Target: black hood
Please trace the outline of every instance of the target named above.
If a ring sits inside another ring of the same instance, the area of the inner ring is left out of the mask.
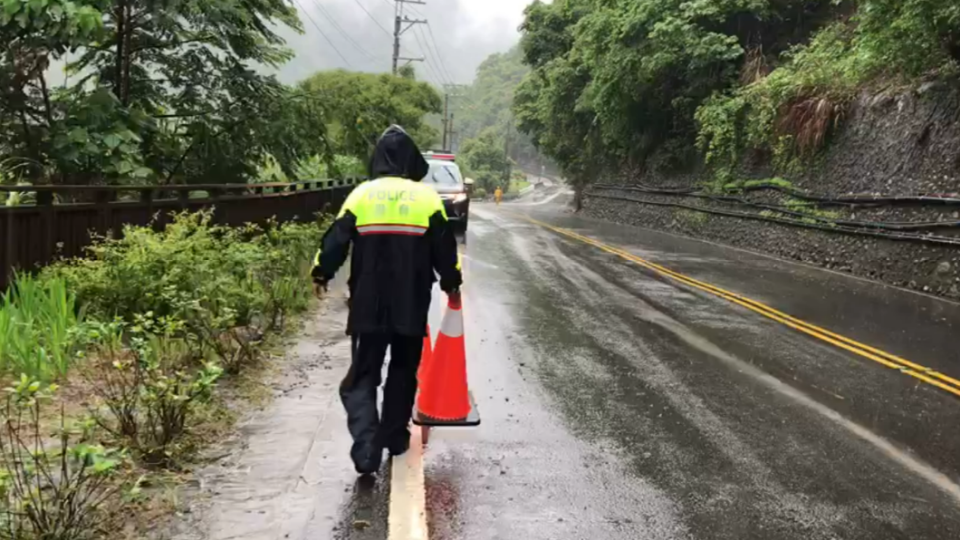
[[[400,126],[391,125],[381,136],[377,144],[370,162],[369,172],[372,179],[383,177],[399,177],[417,181],[421,180],[428,174],[429,166],[414,141]]]

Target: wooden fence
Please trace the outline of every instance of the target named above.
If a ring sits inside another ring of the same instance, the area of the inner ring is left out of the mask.
[[[318,211],[338,211],[346,197],[359,179],[303,182],[290,184],[140,186],[107,187],[99,186],[0,186],[0,204],[7,193],[16,192],[21,199],[29,200],[30,204],[0,207],[0,290],[5,290],[17,270],[35,269],[62,257],[80,257],[91,243],[91,235],[118,234],[124,225],[152,225],[159,230],[169,223],[172,212],[194,211],[213,207],[215,223],[234,226],[250,223],[263,223],[274,217],[280,221],[310,221]]]

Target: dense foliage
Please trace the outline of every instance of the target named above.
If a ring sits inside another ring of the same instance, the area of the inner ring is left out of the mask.
[[[416,123],[424,112],[439,111],[439,98],[433,90],[406,77],[351,75],[340,72],[321,74],[298,87],[287,87],[264,73],[292,57],[277,33],[278,27],[301,28],[295,7],[283,0],[200,0],[149,2],[129,0],[1,0],[0,5],[0,36],[6,47],[0,55],[0,182],[56,183],[237,182],[256,180],[265,161],[272,159],[287,176],[295,176],[303,162],[318,157],[329,169],[336,154],[364,158],[370,150],[364,141],[393,121]]]
[[[255,365],[260,345],[285,325],[285,316],[305,310],[310,297],[310,260],[327,220],[309,224],[277,223],[233,229],[212,225],[210,212],[180,215],[160,233],[149,227],[127,226],[122,239],[105,239],[92,246],[89,258],[56,263],[34,276],[20,276],[0,302],[0,380],[8,383],[6,408],[0,403],[0,538],[102,538],[130,515],[129,511],[151,470],[178,467],[200,440],[197,428],[225,414],[215,398],[218,383]],[[59,396],[53,381],[63,382],[83,394],[61,405],[51,402]]]
[[[90,343],[85,336],[86,327],[117,323],[128,329],[139,329],[162,320],[167,328],[176,328],[175,336],[193,343],[200,357],[215,358],[221,363],[233,360],[223,343],[231,341],[237,328],[260,334],[279,328],[288,313],[305,310],[309,297],[308,265],[322,230],[316,224],[272,223],[265,227],[251,226],[235,229],[212,225],[210,212],[181,215],[161,233],[149,227],[127,226],[121,239],[104,239],[92,246],[88,258],[64,261],[43,269],[38,277],[20,276],[0,301],[0,376],[22,374],[45,380],[59,379],[70,370],[77,354]]]
[[[367,156],[371,153],[374,143],[386,127],[392,124],[402,125],[421,147],[431,147],[439,138],[439,132],[424,122],[425,114],[442,112],[441,96],[428,83],[418,82],[409,76],[394,77],[385,74],[354,73],[341,70],[316,73],[299,84],[299,90],[322,107],[327,130],[326,139],[339,154],[358,156]]]
[[[540,156],[530,137],[518,130],[518,123],[511,110],[516,88],[530,70],[524,63],[519,45],[506,52],[491,55],[478,67],[475,80],[456,101],[463,106],[457,109],[456,124],[461,141],[458,152],[468,175],[475,179],[479,187],[490,192],[498,185],[506,189],[509,184],[509,172],[514,165],[533,169],[540,165]]]
[[[924,77],[953,75],[960,59],[960,5],[951,0],[558,0],[550,4],[536,2],[527,8],[521,44],[525,63],[532,68],[516,92],[513,105],[521,129],[532,136],[538,147],[560,164],[574,181],[583,184],[608,171],[685,168],[699,161],[697,147],[721,175],[728,178],[747,151],[771,156],[783,168],[815,153],[825,143],[853,95],[866,85],[886,81],[910,83]]]
[[[477,187],[487,192],[491,192],[499,186],[505,188],[511,166],[511,162],[505,152],[503,136],[498,132],[496,127],[491,126],[483,130],[475,137],[465,140],[459,151],[461,166],[469,177],[473,178]]]
[[[512,158],[519,161],[529,160],[537,155],[528,137],[516,132],[516,124],[511,108],[516,88],[530,70],[524,63],[519,46],[515,46],[504,53],[496,53],[488,57],[478,66],[473,83],[464,90],[463,97],[458,99],[463,106],[458,111],[456,122],[457,130],[464,142],[477,137],[486,130],[491,129],[502,139],[507,136],[511,136],[509,150]]]

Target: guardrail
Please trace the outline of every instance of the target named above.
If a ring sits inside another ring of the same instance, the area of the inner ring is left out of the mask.
[[[17,193],[20,200],[29,200],[29,204],[0,207],[0,290],[6,288],[17,270],[32,270],[60,258],[82,256],[92,237],[121,233],[124,225],[150,225],[159,230],[171,221],[170,213],[214,208],[214,221],[221,225],[237,226],[249,223],[264,223],[272,218],[282,221],[311,221],[319,211],[338,211],[348,194],[362,178],[320,180],[294,183],[173,185],[161,186],[0,186],[0,194]]]

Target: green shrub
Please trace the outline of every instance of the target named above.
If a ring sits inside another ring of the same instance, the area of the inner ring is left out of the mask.
[[[234,374],[254,356],[250,337],[279,328],[289,314],[306,309],[310,298],[309,270],[312,256],[320,240],[320,229],[316,223],[303,224],[270,222],[263,227],[254,225],[238,228],[221,227],[210,224],[211,213],[180,214],[162,233],[147,227],[127,226],[121,239],[100,239],[89,249],[89,258],[66,261],[47,267],[41,274],[42,283],[68,288],[76,299],[76,303],[91,320],[104,321],[118,320],[133,327],[144,319],[178,321],[180,337],[194,344],[198,356],[215,355],[226,370]],[[44,365],[43,359],[19,359],[25,352],[17,356],[19,364]],[[62,374],[69,356],[59,355],[54,363]],[[32,323],[28,334],[35,337],[47,331]],[[29,341],[23,338],[24,345],[16,350],[30,351]],[[9,326],[0,315],[0,332]],[[69,326],[71,321],[63,321],[60,326]]]
[[[367,172],[366,166],[358,157],[346,155],[334,155],[332,159],[332,167],[319,155],[314,155],[308,158],[300,160],[295,167],[295,175],[298,180],[312,180],[349,177],[356,176],[365,176]]]
[[[89,258],[64,261],[45,268],[38,277],[20,276],[0,301],[0,374],[23,375],[25,381],[48,380],[63,376],[76,364],[98,401],[90,405],[94,423],[145,462],[165,466],[183,450],[183,436],[211,398],[214,385],[224,372],[237,373],[256,355],[256,342],[263,333],[282,327],[288,315],[307,308],[310,298],[310,265],[328,216],[306,224],[269,222],[264,225],[229,228],[211,224],[212,212],[182,213],[160,233],[149,227],[127,226],[121,239],[100,239],[89,249]],[[8,463],[0,467],[0,485],[13,466]],[[4,532],[0,511],[0,539]]]
[[[704,102],[695,115],[698,126],[698,145],[705,155],[706,162],[714,167],[720,182],[730,181],[738,164],[747,151],[756,150],[769,152],[774,157],[774,165],[783,170],[789,170],[799,159],[811,156],[822,147],[830,133],[841,120],[847,105],[871,72],[853,51],[853,37],[845,24],[835,24],[820,31],[807,46],[797,47],[785,55],[786,63],[766,77],[730,93],[716,94]]]
[[[64,375],[69,367],[76,346],[75,329],[82,319],[77,312],[75,295],[68,290],[65,280],[56,278],[40,281],[28,275],[21,275],[0,300],[0,371],[16,375],[24,374],[32,378],[48,381]]]
[[[719,182],[729,181],[737,165],[747,151],[759,150],[771,153],[777,169],[789,171],[802,165],[802,159],[811,157],[825,145],[831,133],[843,119],[849,103],[864,86],[878,80],[909,85],[926,76],[955,74],[960,68],[960,5],[950,0],[873,0],[862,3],[851,21],[833,23],[819,30],[808,44],[795,47],[783,55],[783,63],[764,78],[731,91],[716,93],[699,107],[695,115],[698,127],[698,145],[705,154],[706,161],[716,169]]]
[[[257,175],[254,179],[254,183],[286,183],[290,181],[277,159],[271,154],[268,153],[264,155],[261,163],[257,165],[256,171]]]
[[[83,368],[83,375],[99,402],[91,405],[92,416],[98,425],[133,449],[141,460],[153,465],[164,465],[179,454],[178,442],[187,430],[197,409],[211,400],[213,386],[224,371],[218,365],[198,356],[196,345],[181,336],[181,324],[175,320],[141,317],[133,326],[117,322],[91,327],[93,345],[90,360]]]
[[[356,157],[351,155],[335,155],[333,159],[333,175],[337,177],[359,176],[363,176],[367,174],[367,169],[363,161]]]
[[[297,180],[303,181],[308,180],[324,180],[329,178],[328,169],[327,165],[323,159],[318,153],[307,158],[299,160],[296,164],[294,170]]]
[[[267,330],[272,330],[283,324],[285,316],[289,313],[301,311],[307,307],[311,297],[310,288],[304,286],[311,267],[311,261],[320,241],[319,232],[326,229],[330,217],[320,217],[317,224],[306,224],[290,223],[281,225],[272,220],[264,229],[254,230],[253,244],[262,255],[257,264],[257,278],[264,288],[264,301],[261,307],[262,321]]]
[[[265,229],[254,224],[239,229],[211,225],[211,212],[179,214],[163,232],[157,232],[148,227],[126,226],[121,239],[101,239],[89,249],[89,258],[68,261],[48,267],[43,273],[44,278],[64,280],[89,316],[98,320],[112,320],[115,316],[129,323],[138,315],[150,313],[154,317],[171,317],[185,322],[187,329],[198,332],[209,327],[223,329],[235,326],[260,325],[267,328],[276,318],[277,312],[305,307],[306,293],[294,294],[285,287],[277,287],[277,281],[298,280],[308,289],[307,277],[309,260],[319,242],[320,232],[316,225],[270,223]]]
[[[24,376],[7,391],[7,399],[0,425],[0,540],[91,540],[104,537],[114,531],[116,514],[109,508],[124,485],[115,478],[126,456],[118,450],[106,448],[95,442],[95,438],[88,425],[68,426],[61,410],[59,428],[53,437],[43,422],[43,411],[56,389]]]

